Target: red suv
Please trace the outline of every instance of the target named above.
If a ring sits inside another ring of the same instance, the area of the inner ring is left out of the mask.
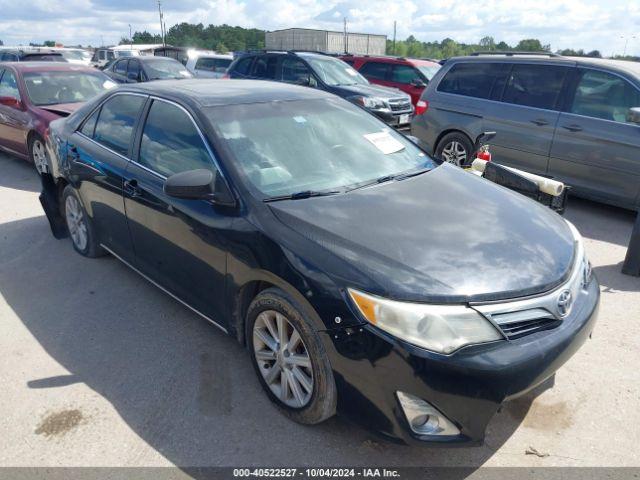
[[[440,68],[440,64],[432,61],[397,57],[358,55],[347,54],[339,57],[344,61],[349,64],[372,83],[389,87],[395,87],[410,95],[415,107],[425,87],[430,80]]]

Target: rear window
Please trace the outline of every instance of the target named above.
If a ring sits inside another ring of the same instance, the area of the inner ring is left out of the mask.
[[[195,69],[200,70],[222,73],[224,73],[230,64],[232,60],[230,59],[218,58],[202,57],[197,60],[195,65]]]
[[[445,75],[438,86],[438,91],[446,93],[450,93],[478,98],[499,100],[502,94],[508,73],[511,68],[511,64],[501,63],[459,63],[454,65]]]
[[[517,64],[513,68],[506,87],[503,99],[504,102],[545,109],[555,109],[557,99],[561,91],[566,73],[568,69],[565,67],[546,65]]]

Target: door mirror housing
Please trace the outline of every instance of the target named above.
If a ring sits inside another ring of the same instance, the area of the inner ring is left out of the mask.
[[[199,200],[208,200],[217,205],[232,206],[236,204],[233,196],[226,183],[219,173],[206,169],[197,169],[174,174],[165,180],[163,189],[167,195],[175,198]]]
[[[640,124],[640,107],[634,107],[629,109],[627,116],[627,120],[632,123],[639,124]]]
[[[414,78],[411,82],[411,85],[418,88],[422,88],[427,86],[427,85],[423,80],[418,78]]]
[[[2,105],[16,109],[17,109],[21,110],[23,106],[22,101],[14,97],[6,96],[0,96],[0,105]]]

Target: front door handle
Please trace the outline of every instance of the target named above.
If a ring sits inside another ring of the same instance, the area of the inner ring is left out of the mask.
[[[123,185],[125,194],[132,198],[140,196],[142,192],[138,185],[138,184],[137,180],[133,179],[129,180],[125,180]]]
[[[572,125],[563,125],[562,128],[572,132],[578,132],[583,130],[583,129],[580,125],[574,124],[570,124]]]
[[[543,119],[534,119],[536,120],[531,120],[531,123],[533,123],[538,126],[545,126],[549,124],[549,122]]]

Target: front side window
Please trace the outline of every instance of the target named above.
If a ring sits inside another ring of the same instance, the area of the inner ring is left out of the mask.
[[[128,63],[127,71],[127,75],[129,79],[133,80],[137,80],[139,78],[140,74],[140,65],[138,61],[133,59],[131,59]]]
[[[392,71],[391,81],[404,84],[410,84],[416,81],[420,81],[422,80],[419,73],[412,67],[407,65],[393,65],[391,73]]]
[[[145,101],[145,97],[134,95],[115,95],[105,102],[101,109],[95,129],[94,140],[108,148],[124,156],[127,155],[132,138],[134,126]]]
[[[178,107],[163,101],[155,100],[150,108],[144,128],[141,142],[138,162],[156,172],[166,177],[180,172],[204,168],[215,169],[207,149],[196,127],[188,114]]]
[[[368,62],[360,68],[360,73],[366,77],[378,80],[386,80],[386,77],[388,68],[388,64],[379,62]]]
[[[472,63],[458,63],[452,66],[439,83],[437,90],[440,92],[462,95],[477,98],[499,100],[501,96],[511,65],[504,63],[484,63],[474,62]]]
[[[212,124],[233,155],[233,168],[264,197],[285,195],[308,190],[345,189],[389,175],[435,166],[434,162],[405,137],[355,105],[338,98],[316,100],[304,100],[212,107],[205,111]]]
[[[550,110],[556,109],[556,102],[560,94],[568,68],[549,65],[515,64],[509,76],[503,99],[504,102]]]
[[[282,80],[286,82],[297,83],[303,83],[310,78],[310,71],[306,65],[300,60],[296,58],[287,57],[283,59],[282,66]]]
[[[244,76],[248,75],[249,70],[251,66],[254,57],[250,56],[251,57],[246,57],[239,60],[234,68],[235,72]]]
[[[41,72],[30,72],[24,73],[24,80],[29,98],[34,105],[41,106],[66,103],[84,102],[97,95],[115,86],[114,82],[102,72],[96,71],[45,71]]]
[[[11,71],[7,69],[4,73],[0,79],[0,97],[9,97],[14,98],[20,100],[21,97],[19,91],[15,74]]]
[[[179,62],[170,58],[161,57],[145,60],[145,67],[146,73],[150,80],[167,79],[178,79],[191,78],[192,74]]]
[[[629,108],[640,107],[640,96],[638,90],[625,80],[615,75],[605,72],[593,70],[582,70],[571,107],[569,111],[575,114],[624,123],[628,120]]]
[[[85,120],[80,130],[82,134],[90,138],[94,137],[95,128],[100,111],[100,109],[96,109],[90,116],[90,117]]]
[[[127,64],[128,60],[120,60],[115,63],[113,70],[117,73],[121,74],[122,75],[126,75],[127,68]]]

